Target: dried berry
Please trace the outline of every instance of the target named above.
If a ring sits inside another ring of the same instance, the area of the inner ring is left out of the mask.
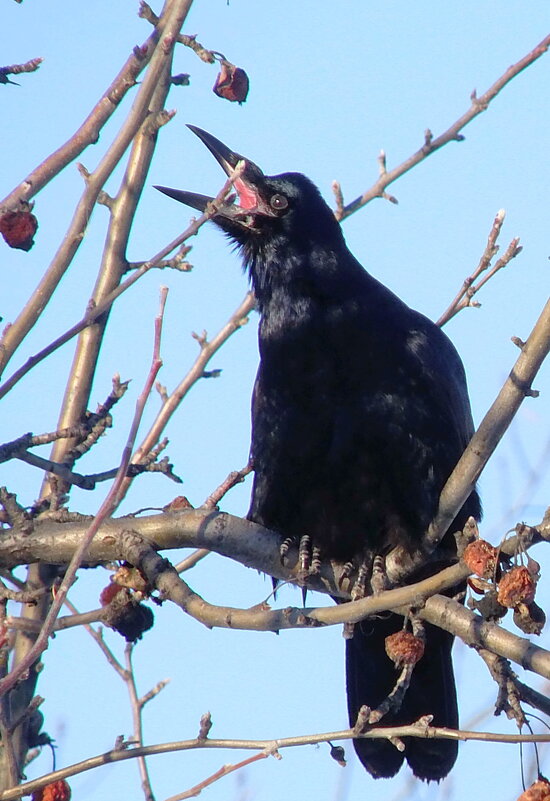
[[[154,615],[150,608],[138,602],[127,589],[123,593],[117,594],[106,609],[103,618],[105,624],[112,628],[123,636],[127,642],[133,642],[141,638],[144,632],[150,629],[154,623]]]
[[[508,609],[500,603],[497,598],[497,592],[494,590],[489,590],[480,600],[472,599],[471,603],[471,607],[477,610],[486,621],[497,621],[507,613]]]
[[[232,102],[237,102],[241,105],[246,99],[249,88],[249,80],[245,71],[224,59],[220,60],[220,71],[217,76],[216,81],[213,88],[213,92],[217,95]]]
[[[546,616],[543,610],[533,601],[529,604],[521,603],[515,606],[513,618],[515,624],[523,633],[530,634],[540,635],[546,621]]]
[[[550,783],[546,778],[541,777],[523,792],[520,796],[517,801],[550,801]]]
[[[336,746],[330,743],[330,756],[342,767],[346,767],[345,751],[342,746]]]
[[[385,647],[387,655],[394,663],[398,667],[405,665],[414,665],[421,659],[424,653],[424,642],[413,634],[406,631],[400,631],[386,637],[385,642]]]
[[[478,576],[484,578],[489,578],[493,576],[497,562],[498,553],[496,548],[484,540],[480,539],[472,542],[465,548],[462,558],[467,567]]]
[[[15,212],[8,212],[0,216],[0,232],[8,245],[13,248],[29,251],[32,247],[34,243],[33,237],[38,227],[38,223],[36,217],[28,211],[19,211]]]
[[[32,801],[68,801],[71,797],[71,788],[65,780],[61,779],[46,785],[33,793],[32,797]]]
[[[107,606],[114,598],[119,592],[123,591],[122,587],[114,582],[112,582],[102,590],[100,594],[99,599],[101,606]]]
[[[534,601],[536,585],[536,581],[526,567],[518,565],[502,576],[498,585],[498,601],[503,605],[507,607],[515,607],[522,602],[528,604]]]

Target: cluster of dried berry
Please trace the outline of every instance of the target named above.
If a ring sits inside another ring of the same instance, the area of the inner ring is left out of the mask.
[[[534,601],[540,566],[531,558],[527,558],[527,565],[517,565],[504,572],[500,569],[497,549],[485,540],[477,539],[466,547],[462,558],[467,567],[478,577],[469,579],[470,588],[484,596],[479,600],[473,600],[472,605],[486,620],[497,620],[504,616],[510,608],[514,608],[514,623],[526,634],[540,634],[546,620],[544,612]]]
[[[142,637],[143,633],[151,628],[154,623],[154,615],[150,608],[139,601],[133,590],[138,590],[141,596],[146,588],[146,581],[142,576],[137,587],[135,580],[133,585],[129,584],[128,575],[138,573],[131,568],[122,567],[113,578],[115,579],[101,591],[99,600],[103,607],[107,607],[103,621],[107,625],[119,633],[129,642],[134,642]],[[121,583],[116,583],[119,576]],[[123,576],[124,570],[127,575]]]
[[[69,801],[71,797],[71,792],[70,787],[65,780],[61,779],[51,783],[35,791],[32,796],[32,801]]]

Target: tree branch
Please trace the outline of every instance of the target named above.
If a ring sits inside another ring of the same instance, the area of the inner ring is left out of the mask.
[[[408,726],[376,727],[358,735],[351,729],[265,740],[221,739],[196,738],[191,740],[177,741],[128,749],[118,748],[84,760],[7,790],[0,794],[0,801],[16,801],[23,795],[27,795],[52,782],[70,777],[98,767],[141,757],[201,749],[237,749],[258,751],[273,753],[284,748],[304,746],[356,738],[367,739],[388,739],[409,737],[438,738],[462,741],[491,742],[512,744],[523,743],[544,743],[550,741],[550,734],[508,734],[450,729],[430,726],[424,718]]]
[[[542,56],[550,46],[550,35],[542,40],[534,49],[504,72],[485,93],[478,97],[474,89],[471,96],[471,106],[460,118],[443,133],[435,138],[430,130],[426,131],[424,144],[418,151],[392,170],[386,171],[384,157],[384,168],[381,172],[380,176],[373,186],[351,202],[335,212],[337,219],[342,220],[354,213],[376,197],[384,197],[386,188],[393,182],[437,150],[452,141],[463,141],[464,137],[460,134],[461,130],[477,116],[488,108],[490,103],[504,87],[509,82],[528,66]]]

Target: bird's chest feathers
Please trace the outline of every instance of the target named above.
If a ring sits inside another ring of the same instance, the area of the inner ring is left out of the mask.
[[[353,379],[354,366],[349,347],[349,339],[360,325],[352,300],[346,307],[323,299],[285,293],[285,302],[273,304],[270,308],[265,309],[260,322],[259,343],[261,362],[260,374],[265,391],[272,396],[273,402],[288,403],[290,399],[303,407],[317,408],[325,403],[327,396],[334,397],[347,392]],[[355,369],[362,369],[368,360],[368,353],[362,352],[363,365],[355,365]]]

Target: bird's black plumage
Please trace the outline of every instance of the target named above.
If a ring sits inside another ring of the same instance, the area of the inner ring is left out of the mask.
[[[360,561],[389,551],[394,545],[418,546],[436,510],[440,491],[474,432],[463,365],[452,343],[436,325],[406,304],[363,269],[346,246],[340,226],[312,182],[298,172],[266,177],[254,163],[246,161],[242,176],[234,181],[239,203],[223,203],[213,220],[239,245],[254,288],[260,314],[259,341],[260,363],[252,401],[252,455],[255,474],[249,518],[290,537],[309,535],[326,559]],[[433,714],[435,725],[457,727],[458,715],[451,656],[452,637],[428,625],[425,655],[416,667],[401,710],[383,718],[383,725],[410,723],[422,715]],[[359,623],[346,647],[348,705],[351,726],[362,704],[375,708],[394,687],[396,673],[384,650],[385,637],[401,628],[403,619],[391,614]],[[355,740],[356,751],[366,768],[376,777],[395,775],[405,758],[419,778],[439,780],[449,772],[456,758],[457,744],[449,740],[410,739],[403,754],[386,740]],[[228,172],[242,158],[208,133],[192,127]],[[480,518],[480,501],[474,491],[458,516],[452,530],[462,526],[469,515]],[[162,188],[167,194],[202,210],[210,198]],[[455,552],[454,539],[448,534],[439,547],[440,566],[451,562]]]

